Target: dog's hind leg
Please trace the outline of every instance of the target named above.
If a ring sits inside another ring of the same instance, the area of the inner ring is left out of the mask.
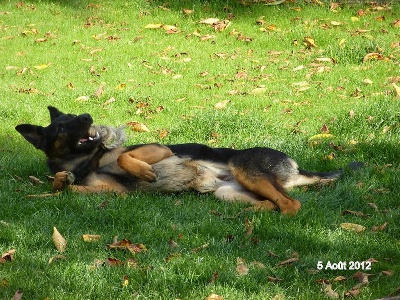
[[[301,204],[298,200],[294,199],[287,195],[283,188],[272,178],[268,178],[268,175],[264,174],[254,175],[248,173],[242,169],[233,167],[231,167],[232,173],[236,180],[244,187],[250,191],[262,197],[270,202],[275,206],[284,214],[295,215],[301,207]]]
[[[254,208],[258,210],[265,210],[269,211],[274,210],[278,208],[275,204],[268,200],[264,200],[260,198],[260,196],[250,191],[245,189],[243,186],[236,182],[230,182],[223,185],[217,189],[214,193],[215,197],[221,200],[231,202],[240,202],[249,204],[253,205]]]
[[[132,175],[140,178],[147,181],[155,181],[157,177],[151,165],[160,161],[173,155],[172,151],[168,148],[164,146],[156,144],[148,144],[120,154],[117,160],[119,167],[126,171]]]

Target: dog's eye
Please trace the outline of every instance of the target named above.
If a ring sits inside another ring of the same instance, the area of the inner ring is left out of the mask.
[[[63,124],[59,124],[58,127],[58,132],[62,133],[63,132],[65,131],[65,126]]]

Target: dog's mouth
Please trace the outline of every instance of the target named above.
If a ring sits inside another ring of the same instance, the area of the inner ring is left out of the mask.
[[[87,133],[84,137],[80,138],[78,142],[78,146],[80,146],[93,142],[95,142],[101,139],[101,135],[100,134],[94,127],[90,127]]]

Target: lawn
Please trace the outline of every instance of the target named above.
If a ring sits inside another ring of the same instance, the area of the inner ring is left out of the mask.
[[[375,299],[400,295],[400,174],[400,65],[400,3],[365,4],[291,0],[278,5],[245,4],[240,1],[95,1],[6,1],[0,6],[0,119],[2,126],[0,145],[0,256],[0,299],[339,299],[344,298]],[[288,193],[302,202],[302,209],[294,218],[275,212],[253,212],[242,205],[219,202],[211,195],[183,193],[169,195],[136,193],[122,196],[112,194],[84,195],[65,193],[44,197],[50,190],[45,157],[17,133],[13,127],[24,122],[47,126],[49,104],[72,114],[90,113],[97,124],[125,125],[129,144],[156,142],[164,144],[196,142],[216,147],[246,148],[256,146],[270,147],[286,152],[306,170],[328,171],[341,168],[351,161],[364,161],[366,167],[355,172],[347,171],[335,184],[294,189]],[[65,249],[57,249],[52,237],[54,226],[67,242]],[[111,244],[125,239],[131,242],[129,249],[113,249]],[[95,236],[88,242],[82,238],[87,234]]]

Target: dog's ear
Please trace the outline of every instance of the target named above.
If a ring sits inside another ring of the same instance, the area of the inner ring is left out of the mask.
[[[38,149],[43,150],[44,152],[45,148],[44,129],[42,126],[38,126],[29,124],[20,124],[15,127],[15,128],[24,138]]]
[[[56,108],[51,106],[48,106],[48,109],[50,113],[51,122],[60,116],[64,114],[65,113],[63,113]]]

